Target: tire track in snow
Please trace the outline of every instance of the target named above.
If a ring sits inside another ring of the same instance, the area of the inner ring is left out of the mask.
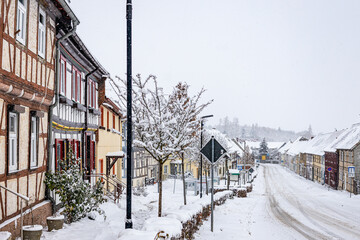
[[[264,166],[264,176],[266,188],[266,192],[269,200],[270,205],[270,209],[274,216],[281,222],[285,225],[293,229],[302,235],[307,239],[317,240],[318,239],[328,239],[328,236],[323,235],[322,233],[315,230],[305,225],[296,219],[291,216],[291,215],[281,208],[272,193],[271,190],[268,179],[269,177],[268,171],[268,167]]]
[[[279,169],[274,166],[269,167],[272,173],[270,176],[275,184],[274,185],[277,189],[280,195],[292,205],[298,208],[303,215],[312,223],[328,234],[334,238],[339,239],[346,239],[342,236],[340,236],[332,231],[330,231],[331,227],[335,228],[348,235],[349,234],[356,239],[358,239],[360,235],[360,231],[356,231],[356,226],[350,225],[346,222],[342,221],[338,218],[323,214],[317,208],[313,208],[298,201],[296,197],[291,188],[287,187],[286,192],[289,194],[284,194],[284,190],[279,187],[276,180],[271,176],[280,176],[282,181],[286,181],[285,177],[280,173]],[[319,204],[318,202],[314,203]],[[313,220],[317,219],[318,221]],[[308,199],[305,200],[308,201]]]

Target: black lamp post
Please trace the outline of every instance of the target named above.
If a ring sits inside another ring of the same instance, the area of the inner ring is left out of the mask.
[[[127,0],[126,10],[127,28],[127,133],[127,137],[126,141],[127,145],[126,157],[127,161],[127,175],[126,180],[127,178],[126,187],[126,217],[125,228],[132,228],[131,209],[132,179],[132,119],[132,0]]]
[[[200,144],[200,149],[202,149],[203,141],[203,136],[202,132],[203,134],[204,119],[207,118],[213,117],[213,115],[205,115],[207,116],[202,116],[201,119],[201,129],[200,142],[201,146]],[[202,161],[203,163],[202,158],[202,154],[200,154],[200,198],[202,198],[202,164],[203,166]]]

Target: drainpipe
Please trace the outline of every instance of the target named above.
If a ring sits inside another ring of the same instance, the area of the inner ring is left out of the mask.
[[[49,106],[48,121],[48,133],[47,146],[48,150],[47,159],[47,171],[50,172],[52,164],[52,132],[53,128],[52,127],[52,119],[53,111],[54,107],[58,104],[59,100],[59,91],[58,87],[60,74],[60,66],[59,62],[60,60],[60,44],[65,40],[75,33],[77,26],[80,22],[67,4],[64,0],[57,0],[70,17],[72,19],[73,29],[67,33],[56,41],[56,49],[55,72],[54,95],[55,99],[54,103]],[[54,213],[55,201],[50,195],[50,191],[46,186],[46,196],[52,203],[53,209]]]
[[[85,133],[88,129],[88,115],[89,111],[88,100],[88,78],[93,74],[100,68],[98,67],[95,68],[95,69],[90,72],[86,74],[85,79],[85,104],[86,108],[85,117],[85,127],[82,131],[82,163],[83,169],[86,169],[87,171],[86,160],[85,162],[86,157],[85,155],[86,151],[85,138]],[[85,172],[84,170],[84,174],[88,176],[90,176],[91,173],[89,172]],[[84,175],[84,178],[85,180],[85,176]]]

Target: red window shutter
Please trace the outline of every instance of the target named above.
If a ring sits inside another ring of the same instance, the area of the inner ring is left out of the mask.
[[[113,129],[115,129],[115,115],[113,113]]]
[[[91,161],[92,159],[92,165],[91,163],[92,168],[90,169],[95,169],[95,142],[93,141],[91,141],[92,151],[92,156]]]
[[[100,171],[100,173],[104,173],[103,170],[103,159],[99,159]]]
[[[115,175],[115,165],[113,165],[113,175]]]
[[[101,126],[104,126],[104,112],[103,107],[99,108],[101,109]]]
[[[58,159],[59,161],[58,156],[59,156],[58,147],[59,140],[57,139],[55,139],[55,172],[58,166]]]
[[[72,146],[71,145],[74,155],[75,153],[75,149],[76,151],[75,144],[75,139],[74,139],[72,141],[71,139],[71,144]]]

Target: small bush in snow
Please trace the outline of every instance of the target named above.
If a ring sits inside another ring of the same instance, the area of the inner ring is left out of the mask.
[[[87,183],[83,181],[79,161],[75,159],[73,152],[72,153],[71,147],[66,159],[59,161],[60,169],[54,173],[50,172],[46,173],[45,183],[50,190],[55,192],[59,197],[64,206],[64,214],[68,223],[74,222],[82,218],[86,217],[88,213],[95,211],[101,214],[105,217],[103,210],[99,208],[99,205],[105,201],[103,193],[103,182],[98,181],[93,188]]]

